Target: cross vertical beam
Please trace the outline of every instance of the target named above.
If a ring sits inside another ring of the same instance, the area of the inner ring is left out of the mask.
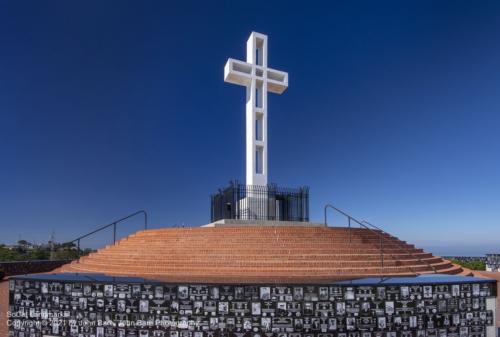
[[[267,61],[268,55],[268,37],[262,33],[252,32],[247,42],[247,53],[246,62],[240,61],[230,58],[227,62],[224,69],[224,80],[229,83],[246,86],[246,185],[252,185],[267,186],[268,182],[268,153],[267,114],[267,91],[279,94],[283,93],[288,86],[288,74],[268,67]]]

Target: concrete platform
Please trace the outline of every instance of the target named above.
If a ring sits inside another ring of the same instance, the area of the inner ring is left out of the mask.
[[[292,226],[301,227],[326,227],[326,225],[322,223],[316,223],[296,221],[279,221],[257,220],[242,220],[228,219],[223,219],[200,227],[226,227],[249,226],[271,226],[288,227]]]

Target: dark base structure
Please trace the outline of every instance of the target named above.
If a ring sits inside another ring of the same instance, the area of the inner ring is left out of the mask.
[[[272,184],[265,186],[247,185],[241,184],[236,181],[230,183],[230,186],[220,190],[215,194],[211,196],[211,221],[213,222],[224,219],[249,220],[284,221],[294,221],[305,222],[309,221],[309,187],[291,188],[285,188]]]
[[[70,336],[87,337],[204,337],[232,336],[237,337],[465,337],[492,337],[496,335],[495,319],[496,281],[482,278],[440,275],[382,279],[372,278],[326,284],[283,285],[263,284],[173,284],[150,281],[139,278],[111,277],[100,274],[62,274],[15,277],[10,280],[10,337]]]
[[[0,279],[2,278],[2,270],[5,276],[11,276],[27,274],[40,273],[44,273],[49,272],[68,263],[69,263],[73,260],[30,260],[26,261],[4,262],[0,262]]]

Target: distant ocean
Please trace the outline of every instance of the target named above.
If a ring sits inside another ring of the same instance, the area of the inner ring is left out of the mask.
[[[484,256],[488,253],[500,253],[500,242],[498,246],[486,245],[442,245],[444,246],[438,245],[417,245],[416,244],[417,248],[421,248],[428,252],[432,253],[439,256],[464,256],[479,257]]]

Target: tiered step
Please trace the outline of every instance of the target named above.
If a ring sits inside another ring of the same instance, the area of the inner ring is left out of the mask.
[[[344,228],[284,226],[274,227],[256,226],[226,227],[168,228],[140,231],[116,243],[63,267],[58,271],[87,273],[92,272],[114,275],[140,276],[146,278],[169,281],[216,282],[323,282],[364,277],[391,276],[408,276],[417,274],[438,273],[459,274],[465,271],[448,261],[417,248],[388,234],[360,228]]]

